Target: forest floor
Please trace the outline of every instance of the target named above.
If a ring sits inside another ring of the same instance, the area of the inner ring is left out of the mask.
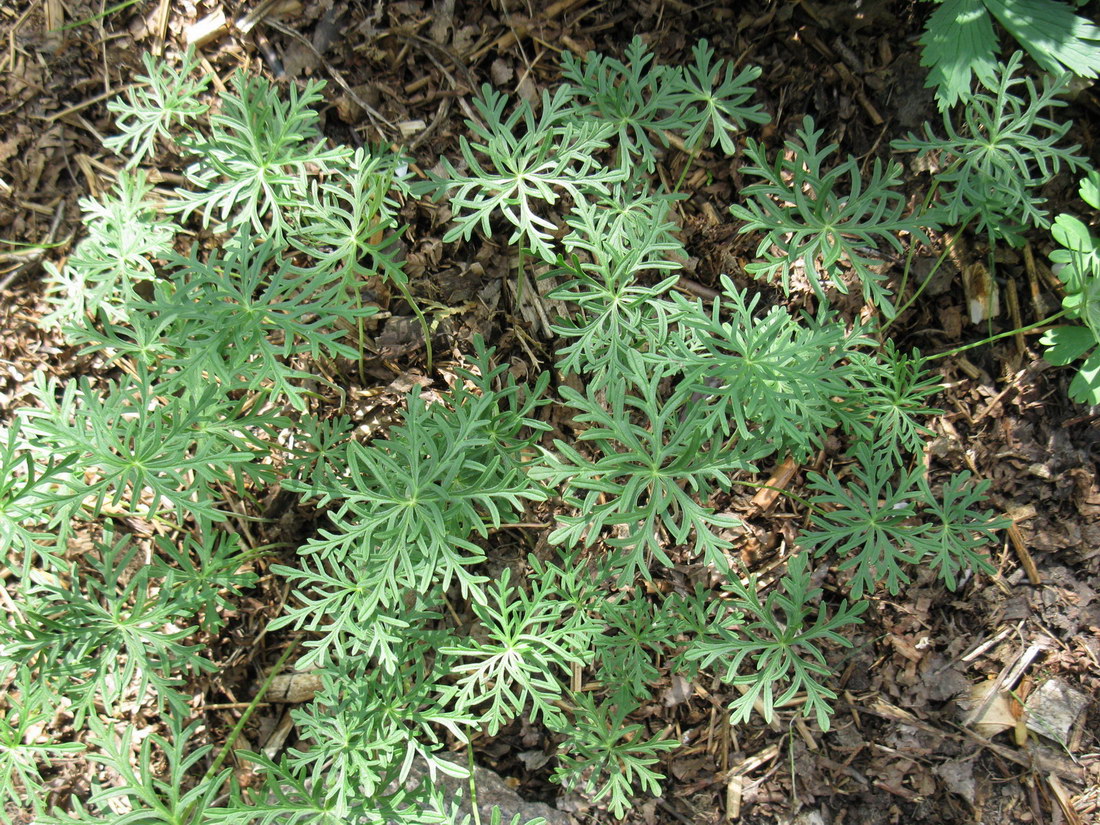
[[[991,504],[1016,522],[992,556],[997,575],[971,577],[954,593],[923,573],[896,598],[879,592],[832,684],[840,695],[830,732],[813,731],[787,713],[768,726],[757,716],[733,729],[723,720],[723,684],[703,684],[676,700],[656,689],[645,723],[691,741],[665,758],[663,798],[640,800],[627,822],[986,823],[1100,823],[1100,413],[1067,400],[1068,373],[1040,360],[1036,337],[1019,335],[936,362],[944,380],[931,455],[938,466],[992,480]],[[290,84],[311,76],[328,81],[325,131],[338,142],[401,144],[421,169],[430,169],[440,155],[455,156],[469,102],[482,83],[530,97],[558,82],[561,49],[619,55],[633,36],[642,35],[662,63],[687,62],[696,39],[706,36],[721,56],[762,67],[756,97],[773,121],[754,135],[775,149],[811,113],[829,141],[868,164],[889,154],[890,141],[938,117],[916,44],[929,6],[900,0],[770,0],[764,3],[685,3],[678,0],[560,0],[552,5],[494,0],[402,0],[388,3],[292,0],[268,12],[247,36],[230,25],[201,47],[205,70],[223,80],[240,66]],[[251,8],[209,0],[140,0],[110,13],[85,0],[36,0],[0,8],[0,410],[28,403],[28,383],[39,368],[68,380],[90,368],[73,349],[35,324],[43,312],[42,263],[62,263],[81,231],[78,198],[109,189],[118,162],[100,144],[114,127],[105,102],[141,72],[140,53],[163,47],[177,51],[203,18],[222,10],[231,22]],[[411,203],[403,215],[411,288],[460,340],[480,332],[517,370],[549,367],[554,347],[511,289],[509,256],[489,240],[443,243],[442,212]],[[1052,241],[1036,232],[1027,250],[995,250],[1005,309],[999,317],[972,326],[958,273],[990,252],[979,239],[960,239],[934,289],[892,328],[898,349],[937,353],[1045,317],[1057,301],[1041,276]],[[758,240],[740,233],[727,209],[740,182],[737,162],[702,153],[686,172],[681,217],[689,279],[705,291],[724,273],[742,274]],[[518,724],[478,744],[477,758],[531,799],[554,802],[559,793]],[[395,404],[403,385],[430,382],[416,326],[400,318],[377,330],[374,378]],[[252,595],[233,645],[251,652],[220,673],[218,687],[227,704],[248,696],[260,667],[272,664],[254,638],[281,604],[275,584]],[[1064,111],[1076,120],[1072,138],[1094,159],[1100,104],[1088,90]],[[783,529],[766,512],[747,519],[757,553],[742,552],[749,562],[765,566]],[[1027,717],[1052,704],[1083,709],[1062,732],[1027,733]],[[580,822],[612,821],[607,814],[575,797],[559,802]],[[670,149],[657,168],[668,184],[679,178],[687,156]],[[1072,196],[1074,180],[1052,181],[1052,203]],[[211,731],[232,726],[232,710],[211,711]],[[180,158],[157,158],[164,181],[179,173]],[[80,784],[62,771],[53,782],[59,796]],[[249,735],[255,743],[277,722],[261,718]],[[997,685],[993,702],[974,700],[990,679]],[[914,170],[907,181],[915,196],[926,183]],[[917,266],[929,264],[940,248],[920,253]]]

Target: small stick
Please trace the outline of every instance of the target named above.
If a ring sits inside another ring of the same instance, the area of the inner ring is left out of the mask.
[[[510,47],[518,42],[520,38],[528,36],[531,25],[521,25],[503,35],[493,42],[479,49],[471,56],[471,60],[475,62],[493,49],[500,51]],[[552,20],[573,7],[580,4],[583,0],[559,0],[548,7],[537,22],[547,22]]]
[[[752,499],[750,503],[762,512],[771,508],[781,493],[792,480],[800,465],[791,457],[787,457],[784,461],[774,472]]]
[[[1031,584],[1037,586],[1042,584],[1042,580],[1034,560],[1029,551],[1017,525],[1013,523],[1007,530],[1007,534],[1015,552]]]

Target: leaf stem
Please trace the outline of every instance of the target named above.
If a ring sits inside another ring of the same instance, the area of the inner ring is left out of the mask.
[[[217,774],[254,711],[258,707],[274,679],[279,673],[283,666],[299,645],[299,640],[295,639],[286,649],[271,669],[252,700],[230,732],[221,750],[200,781],[200,785],[212,779]],[[188,809],[182,818],[182,822],[190,822],[193,809]]]
[[[1053,315],[1024,327],[1011,329],[1006,331],[969,344],[963,345],[947,351],[930,355],[923,356],[928,360],[946,357],[951,357],[960,353],[1004,338],[1035,331],[1048,326],[1052,323],[1065,315],[1065,310],[1061,310]]]

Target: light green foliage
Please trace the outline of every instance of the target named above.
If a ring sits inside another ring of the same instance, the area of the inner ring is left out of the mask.
[[[1100,75],[1100,29],[1074,12],[1072,5],[1058,0],[939,0],[940,4],[930,17],[922,38],[922,65],[929,67],[928,86],[934,86],[941,109],[947,109],[957,102],[970,100],[973,75],[984,83],[995,76],[998,39],[993,27],[994,17],[1044,70],[1056,75],[1069,72],[1088,79]]]
[[[712,144],[732,151],[732,135],[750,123],[763,123],[770,120],[758,105],[745,105],[753,90],[748,84],[761,73],[755,66],[734,74],[733,66],[720,59],[712,64],[713,50],[702,40],[694,50],[696,61],[688,70],[655,63],[643,41],[636,37],[627,48],[625,62],[594,53],[579,61],[568,52],[563,53],[563,75],[569,82],[543,94],[538,111],[526,99],[515,102],[507,115],[508,99],[486,83],[474,103],[481,120],[465,121],[476,140],[459,137],[465,170],[457,169],[447,157],[440,160],[445,173],[413,191],[449,196],[454,223],[443,240],[470,239],[475,229],[491,235],[493,218],[504,218],[514,229],[508,241],[552,264],[559,256],[552,243],[555,225],[539,212],[539,204],[554,205],[563,193],[570,197],[582,221],[592,217],[588,201],[609,198],[611,187],[653,171],[658,143],[668,146],[666,130],[682,133],[686,146],[699,149],[709,133]],[[609,147],[618,149],[618,164],[600,164],[599,153]]]
[[[759,105],[746,105],[755,90],[749,84],[761,75],[759,67],[747,67],[736,73],[734,65],[721,59],[713,63],[714,51],[704,39],[693,48],[694,63],[685,68],[656,63],[643,40],[636,36],[625,50],[625,61],[591,52],[579,61],[568,51],[563,53],[563,77],[573,83],[603,121],[614,127],[620,154],[620,166],[627,169],[636,163],[643,172],[652,172],[656,163],[657,139],[662,146],[669,146],[665,131],[683,131],[684,143],[691,149],[701,148],[709,132],[711,146],[719,145],[726,154],[734,154],[733,136],[751,123],[767,123],[770,119]]]
[[[486,703],[478,720],[493,735],[506,723],[525,711],[554,728],[560,727],[564,720],[556,704],[562,694],[561,674],[573,663],[582,663],[587,639],[583,628],[566,624],[563,620],[570,604],[549,598],[550,585],[534,582],[531,593],[510,584],[511,570],[505,569],[499,579],[487,589],[484,601],[473,605],[484,641],[474,637],[442,648],[441,652],[459,659],[451,670],[460,676],[449,696],[461,708],[480,707]]]
[[[307,708],[293,712],[301,739],[310,743],[306,749],[290,749],[289,761],[299,775],[308,776],[313,785],[323,789],[324,802],[338,810],[351,810],[359,798],[393,798],[392,783],[405,783],[416,759],[425,760],[434,779],[437,772],[465,778],[469,772],[438,755],[443,743],[436,730],[445,730],[461,742],[476,719],[466,711],[446,709],[440,698],[439,674],[425,664],[431,651],[422,640],[414,639],[402,649],[401,666],[394,674],[370,666],[361,659],[350,659],[322,671],[324,686]]]
[[[859,434],[862,440],[873,445],[893,467],[905,464],[905,456],[920,453],[926,440],[932,433],[922,421],[941,414],[941,410],[927,406],[926,400],[943,389],[938,376],[929,371],[926,361],[915,348],[909,355],[898,351],[892,341],[887,340],[874,357],[866,357],[866,350],[856,354],[851,363],[855,367],[853,386],[847,395],[845,407],[855,401],[859,406],[857,415],[846,422],[848,430]]]
[[[1100,241],[1080,219],[1070,214],[1060,214],[1052,226],[1052,235],[1062,248],[1051,253],[1051,260],[1059,267],[1058,275],[1067,288],[1062,307],[1069,318],[1079,320],[1081,324],[1056,326],[1046,332],[1040,342],[1046,347],[1045,358],[1054,365],[1066,365],[1080,358],[1085,357],[1069,387],[1070,396],[1079,403],[1100,404],[1100,333]],[[1093,171],[1081,181],[1079,189],[1081,199],[1092,208],[1100,208],[1100,173]]]
[[[6,709],[0,716],[0,822],[10,825],[23,819],[11,816],[12,810],[28,812],[36,817],[42,815],[46,797],[46,786],[40,771],[52,767],[52,760],[83,752],[84,745],[74,742],[41,742],[39,732],[47,726],[55,713],[55,697],[44,682],[38,679],[27,664],[21,663],[13,666],[15,673],[3,673],[7,687],[5,691]]]
[[[851,587],[854,599],[873,591],[878,580],[885,581],[888,590],[894,594],[910,579],[901,565],[917,562],[918,554],[912,547],[913,540],[923,532],[925,526],[915,524],[917,490],[924,467],[900,471],[901,478],[894,482],[899,470],[888,454],[879,453],[870,444],[860,443],[854,451],[854,462],[850,468],[853,481],[844,481],[832,470],[827,475],[811,474],[809,484],[816,492],[814,502],[831,508],[812,517],[816,530],[803,533],[800,542],[820,556],[830,552],[845,558],[839,567],[853,571]]]
[[[524,501],[545,498],[545,492],[521,471],[522,453],[532,442],[528,424],[543,428],[529,417],[537,400],[513,381],[493,392],[473,392],[459,386],[442,403],[429,406],[417,396],[409,396],[403,424],[393,428],[388,438],[365,446],[351,439],[340,454],[341,469],[331,467],[312,482],[286,481],[286,487],[338,505],[331,517],[332,525],[301,548],[302,568],[275,567],[297,585],[298,607],[292,607],[273,626],[291,624],[324,632],[307,660],[326,664],[361,653],[392,662],[390,634],[405,623],[395,616],[410,593],[437,593],[455,580],[475,601],[485,601],[480,585],[485,579],[470,569],[485,558],[482,548],[471,540],[523,512]],[[483,387],[500,375],[500,370],[489,369],[482,373]],[[481,350],[482,366],[486,366],[491,353]]]
[[[960,571],[967,567],[992,573],[988,560],[976,550],[993,542],[995,531],[1009,527],[1009,521],[978,509],[990,484],[986,481],[968,486],[969,473],[956,474],[944,485],[941,497],[934,495],[925,476],[925,469],[919,462],[912,470],[898,469],[891,456],[863,442],[853,451],[855,462],[850,469],[855,482],[843,483],[835,472],[810,477],[810,486],[818,492],[814,500],[831,508],[811,517],[816,530],[803,533],[800,542],[820,556],[831,553],[850,557],[840,563],[840,568],[853,570],[852,596],[858,598],[884,580],[889,591],[896,594],[910,579],[905,566],[927,562],[953,591]]]
[[[567,50],[562,53],[562,75],[575,85],[579,94],[589,101],[598,117],[610,127],[617,140],[623,169],[630,167],[635,157],[643,171],[653,171],[656,147],[651,138],[651,133],[659,135],[661,131],[680,128],[685,125],[680,115],[680,89],[675,81],[676,69],[653,61],[653,56],[641,38],[636,36],[625,50],[625,61],[591,52],[582,60],[578,60]]]
[[[924,562],[937,571],[947,587],[952,591],[956,591],[960,572],[971,570],[991,575],[997,572],[986,555],[979,551],[996,542],[996,532],[1011,527],[1011,520],[979,509],[991,482],[986,479],[971,485],[969,471],[953,475],[943,484],[940,496],[935,496],[925,476],[920,479],[920,496],[926,528],[914,545],[921,556],[917,561]]]
[[[608,691],[610,703],[618,706],[631,705],[645,698],[660,677],[656,659],[674,645],[669,641],[679,626],[676,616],[667,603],[656,605],[646,597],[642,589],[636,587],[631,595],[621,591],[617,598],[598,600],[593,606],[603,626],[592,640],[597,666],[597,676]]]
[[[515,227],[508,243],[522,242],[546,261],[553,262],[556,256],[550,245],[554,224],[536,212],[537,203],[555,204],[563,191],[576,203],[595,193],[608,194],[608,186],[623,177],[621,172],[602,168],[595,159],[600,150],[607,148],[610,128],[590,118],[579,118],[570,87],[561,85],[553,94],[544,91],[538,118],[527,100],[519,100],[506,117],[507,98],[485,83],[474,105],[486,123],[466,120],[476,139],[474,143],[461,136],[460,147],[468,170],[461,174],[446,157],[442,161],[446,174],[431,184],[439,196],[449,194],[455,225],[444,237],[444,242],[470,238],[477,227],[486,235],[492,235],[491,219],[498,214]]]
[[[762,260],[746,265],[746,271],[760,278],[778,277],[785,292],[790,293],[792,272],[799,268],[820,298],[827,282],[843,294],[849,292],[843,269],[849,266],[862,288],[864,298],[890,318],[895,314],[883,273],[878,271],[883,259],[875,252],[881,244],[899,254],[903,249],[900,234],[927,241],[923,227],[936,226],[935,216],[905,216],[905,197],[895,189],[901,184],[901,166],[895,163],[874,162],[869,180],[864,180],[858,161],[850,156],[847,161],[826,170],[826,162],[838,147],[818,145],[823,133],[807,115],[795,141],[786,141],[785,152],[778,152],[774,164],[768,162],[765,146],[749,138],[744,151],[751,165],[742,166],[741,173],[762,179],[742,189],[747,204],[730,206],[732,214],[745,222],[741,232],[764,232],[756,253]]]
[[[55,483],[66,476],[76,462],[76,455],[68,454],[57,457],[48,454],[40,464],[32,456],[23,437],[20,419],[16,419],[11,427],[0,429],[0,550],[4,558],[11,560],[20,559],[23,565],[23,578],[27,578],[31,567],[43,560],[51,567],[54,558],[55,547],[63,543],[64,533],[59,524],[52,533],[45,530],[46,525],[54,521],[52,488]]]
[[[628,705],[611,708],[595,700],[591,694],[574,694],[576,708],[572,723],[567,729],[554,778],[565,787],[572,789],[583,788],[596,802],[605,799],[612,814],[621,819],[629,808],[631,798],[638,788],[653,795],[661,795],[660,780],[664,777],[651,768],[661,759],[661,754],[677,747],[677,742],[656,736],[645,739],[645,729],[641,724],[625,722],[632,707]]]
[[[189,517],[207,521],[220,521],[226,516],[213,502],[212,489],[217,483],[237,484],[241,473],[263,479],[269,471],[256,462],[264,443],[254,431],[241,428],[235,403],[219,395],[216,388],[201,388],[162,399],[155,377],[144,373],[139,380],[128,377],[97,391],[84,379],[68,384],[62,392],[52,379],[35,388],[43,409],[24,409],[25,429],[36,437],[36,444],[60,455],[75,456],[82,473],[66,473],[52,499],[61,512],[97,515],[106,511],[152,515],[159,513],[164,502],[182,525]],[[278,422],[252,417],[251,423],[270,429]]]
[[[87,573],[52,578],[27,589],[25,605],[17,616],[4,647],[4,658],[36,663],[36,676],[56,694],[72,699],[77,726],[94,713],[96,704],[101,704],[109,715],[126,696],[143,697],[148,689],[158,709],[168,705],[177,713],[187,713],[186,699],[177,689],[183,671],[211,671],[215,666],[201,655],[202,648],[186,643],[194,628],[177,625],[192,618],[197,610],[191,594],[158,589],[153,568],[138,562],[139,544],[107,535],[86,558]]]
[[[745,105],[755,92],[755,88],[748,84],[760,77],[761,69],[754,66],[746,67],[735,74],[735,65],[720,59],[712,67],[713,51],[705,39],[700,41],[691,49],[696,62],[686,67],[681,98],[683,117],[690,126],[684,142],[690,149],[701,146],[708,130],[710,134],[710,147],[719,146],[724,154],[732,156],[736,151],[733,135],[745,129],[750,123],[763,124],[770,122],[770,117],[759,104]]]
[[[134,727],[127,725],[104,724],[94,714],[89,716],[88,725],[96,749],[88,758],[103,766],[118,779],[110,785],[96,784],[90,797],[84,802],[75,797],[71,798],[72,812],[55,811],[54,815],[41,817],[38,821],[46,825],[69,825],[103,823],[105,816],[118,825],[183,825],[192,821],[192,815],[210,808],[231,770],[227,768],[204,782],[191,786],[188,778],[197,766],[201,766],[212,748],[209,744],[191,745],[189,740],[197,738],[203,726],[198,720],[185,725],[175,712],[166,715],[167,735],[151,733],[143,738],[137,751],[136,770],[134,756]],[[130,812],[120,815],[115,813],[117,806],[128,807]],[[155,770],[154,755],[158,757]]]
[[[393,283],[404,284],[407,278],[395,256],[394,245],[401,235],[396,213],[398,206],[394,193],[408,194],[407,164],[388,151],[369,151],[360,147],[348,160],[338,177],[321,181],[313,180],[309,194],[302,201],[297,230],[286,239],[289,245],[307,254],[306,271],[320,276],[325,280],[338,282],[354,299],[356,283],[363,278],[378,275]]]
[[[152,575],[162,579],[162,589],[174,595],[178,618],[187,621],[197,617],[199,628],[210,633],[216,632],[225,626],[224,612],[233,606],[234,599],[256,582],[257,575],[241,568],[244,553],[237,535],[226,532],[217,532],[204,535],[200,541],[192,535],[183,536],[182,544],[176,544],[163,537],[155,538],[157,553],[152,556]]]
[[[172,253],[172,242],[179,227],[157,213],[156,207],[146,198],[151,191],[143,171],[121,172],[111,194],[100,201],[84,197],[80,201],[88,234],[79,244],[62,272],[52,265],[47,267],[50,283],[47,298],[56,308],[42,323],[51,326],[62,326],[82,318],[85,313],[101,309],[113,319],[124,319],[127,305],[139,299],[138,284],[156,279],[155,261]]]
[[[192,52],[184,56],[178,69],[146,52],[142,57],[147,74],[138,76],[138,86],[128,89],[124,98],[116,98],[108,102],[107,108],[116,115],[116,126],[121,132],[104,140],[104,146],[119,155],[128,155],[127,168],[134,168],[153,153],[158,138],[171,139],[173,127],[184,127],[189,121],[201,117],[209,108],[201,99],[210,82],[210,75],[203,74],[193,77],[199,63]]]
[[[725,667],[724,680],[742,688],[743,692],[730,704],[731,722],[735,723],[749,719],[757,702],[765,719],[770,722],[776,705],[783,705],[802,692],[806,693],[802,713],[814,715],[823,731],[829,728],[830,702],[837,696],[824,682],[831,672],[820,647],[826,642],[849,648],[852,643],[839,632],[847,625],[862,623],[858,617],[867,607],[867,602],[842,602],[833,616],[828,615],[823,604],[817,604],[816,615],[812,604],[821,597],[821,589],[812,587],[807,555],[799,554],[789,558],[787,574],[765,600],[761,600],[755,576],[744,582],[736,571],[731,571],[725,586],[730,595],[727,614],[719,617],[689,649],[688,656],[710,666]]]
[[[699,301],[689,302],[679,296],[685,334],[683,351],[677,355],[685,365],[687,388],[711,401],[708,428],[742,439],[765,438],[776,452],[789,451],[802,460],[821,447],[827,432],[839,424],[842,400],[850,394],[854,369],[845,359],[856,344],[839,321],[823,312],[819,319],[799,318],[777,305],[761,316],[758,309],[760,295],[748,300],[726,275],[722,277],[723,293],[708,309]]]
[[[636,718],[664,678],[721,678],[735,686],[729,710],[737,723],[805,696],[800,710],[826,729],[832,700],[828,665],[879,585],[895,592],[925,562],[955,589],[969,570],[990,570],[984,549],[1006,522],[981,509],[988,485],[961,474],[934,485],[920,462],[938,380],[922,356],[882,342],[877,321],[895,312],[882,260],[923,239],[939,214],[907,214],[896,163],[839,162],[809,119],[773,164],[750,138],[744,172],[757,179],[734,209],[763,240],[753,271],[791,285],[799,267],[821,304],[810,314],[772,305],[726,276],[713,301],[682,296],[678,195],[654,186],[653,173],[674,145],[687,149],[686,170],[706,148],[732,155],[739,131],[768,117],[750,98],[760,70],[723,60],[702,40],[687,67],[660,65],[639,38],[623,57],[563,58],[566,83],[530,103],[483,88],[457,160],[444,159],[434,180],[412,184],[408,160],[385,149],[331,148],[319,130],[320,83],[281,90],[239,73],[219,104],[208,99],[189,57],[175,71],[149,59],[144,84],[113,106],[121,133],[108,144],[140,165],[168,140],[187,157],[189,186],[161,199],[138,170],[121,173],[115,192],[84,205],[88,233],[63,272],[51,271],[52,322],[108,377],[36,381],[35,407],[19,411],[0,445],[0,532],[18,601],[0,626],[0,668],[12,678],[0,722],[0,798],[26,791],[41,814],[43,768],[80,746],[26,737],[58,704],[73,708],[76,739],[113,779],[41,822],[400,825],[465,822],[436,779],[467,774],[445,752],[511,724],[542,725],[560,740],[556,778],[623,816],[635,792],[660,793],[659,761],[677,745]],[[353,406],[335,409],[353,363],[362,387],[376,278],[397,289],[431,332],[401,262],[399,212],[407,198],[428,192],[451,202],[450,243],[503,228],[521,263],[533,251],[567,317],[554,319],[556,367],[524,382],[478,337],[452,343],[460,365],[427,365],[432,386],[406,395],[394,425],[367,437]],[[264,630],[296,638],[296,670],[314,669],[322,689],[293,712],[299,740],[278,758],[225,743],[260,775],[242,788],[213,759],[190,679],[215,667],[202,646],[220,635],[263,571],[287,585],[285,608]],[[936,145],[949,174],[940,184],[950,221],[1017,215],[999,198],[1030,191],[1041,175],[1082,163],[1053,144],[1065,129],[1039,113],[1053,94],[1004,78],[993,97],[975,99],[970,141]],[[794,555],[778,588],[766,593],[734,563],[742,493],[761,487],[772,462],[823,456],[836,463],[790,495],[812,522],[796,540],[848,573],[854,603],[827,598],[811,581],[808,552]],[[1067,215],[1056,222],[1072,312],[1092,323],[1095,240]],[[317,527],[299,547],[253,548],[251,522],[265,507],[294,499],[317,508]],[[880,314],[853,324],[828,306],[827,291],[854,283]],[[71,540],[73,526],[107,533],[83,553]],[[986,135],[1005,153],[969,167]],[[197,223],[207,230],[185,253],[175,237]],[[720,592],[701,584],[704,565],[727,579]],[[689,592],[672,566],[691,567]],[[533,520],[556,522],[532,535]]]
[[[183,142],[186,148],[200,159],[188,170],[187,177],[193,188],[176,190],[179,201],[175,208],[184,216],[199,212],[204,226],[215,224],[224,230],[250,226],[257,235],[283,239],[294,227],[294,217],[313,170],[334,170],[352,154],[345,146],[327,150],[317,124],[318,116],[313,106],[321,101],[322,82],[310,81],[301,92],[292,84],[285,102],[264,77],[249,77],[241,72],[233,77],[233,92],[222,95],[222,109],[209,118],[210,135],[194,133]]]
[[[585,376],[591,388],[600,388],[615,381],[627,369],[631,357],[639,356],[647,360],[660,360],[653,351],[668,332],[668,306],[659,300],[676,284],[678,276],[674,273],[651,285],[637,279],[649,250],[644,246],[639,246],[617,258],[584,264],[575,256],[569,265],[551,271],[562,282],[548,293],[554,299],[569,302],[577,307],[577,312],[569,319],[561,319],[551,329],[564,340],[572,340],[561,352],[561,368]]]
[[[1044,78],[1040,84],[1020,74],[1022,55],[1018,51],[982,81],[983,89],[972,94],[958,118],[945,110],[943,117],[944,138],[935,134],[930,124],[924,123],[923,137],[912,134],[891,144],[895,150],[916,151],[920,158],[935,153],[939,170],[935,174],[943,209],[943,222],[950,225],[967,224],[975,231],[988,233],[992,240],[1005,240],[1014,245],[1023,245],[1022,231],[1031,226],[1046,228],[1050,225],[1039,189],[1064,167],[1070,170],[1089,170],[1091,166],[1074,145],[1067,148],[1059,145],[1072,123],[1059,123],[1044,112],[1067,104],[1058,97],[1069,77]]]
[[[665,399],[661,391],[662,383],[676,373],[673,365],[648,364],[635,353],[627,353],[630,370],[606,388],[606,406],[591,387],[585,395],[565,386],[561,391],[566,404],[575,410],[574,420],[586,426],[577,440],[592,446],[597,456],[594,460],[560,439],[555,442],[555,451],[546,453],[544,466],[533,470],[534,477],[567,487],[567,501],[579,514],[561,517],[562,526],[550,534],[550,541],[568,546],[581,542],[591,544],[599,537],[620,552],[608,560],[609,569],[617,571],[620,581],[648,575],[653,563],[672,566],[662,535],[667,531],[677,545],[691,542],[706,564],[726,565],[723,551],[731,545],[718,532],[738,525],[736,518],[715,512],[705,504],[713,490],[729,489],[731,472],[755,470],[751,462],[764,452],[753,438],[725,443],[707,428],[718,413],[712,404],[693,398],[688,387]],[[624,528],[619,536],[600,536],[600,531],[613,527]]]

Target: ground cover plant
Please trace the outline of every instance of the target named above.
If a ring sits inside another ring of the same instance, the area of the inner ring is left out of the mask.
[[[189,57],[176,70],[150,59],[144,84],[114,105],[121,134],[107,144],[130,158],[114,192],[84,204],[87,235],[65,267],[51,270],[52,323],[110,373],[106,381],[38,382],[35,404],[20,411],[3,437],[0,525],[19,595],[0,636],[0,660],[13,687],[0,727],[0,792],[44,822],[452,822],[457,814],[432,777],[470,773],[446,753],[525,716],[557,742],[555,778],[623,816],[635,794],[661,792],[660,761],[679,745],[632,716],[665,667],[690,680],[707,671],[732,687],[731,724],[793,706],[824,731],[835,699],[828,658],[847,646],[873,591],[896,593],[926,564],[953,590],[968,570],[989,570],[986,549],[1006,523],[983,503],[987,483],[930,474],[924,447],[939,381],[927,357],[897,348],[882,329],[912,297],[875,264],[868,248],[902,252],[941,226],[969,224],[1010,243],[1024,227],[1048,227],[1037,184],[1060,164],[1088,175],[1081,196],[1095,205],[1095,176],[1046,113],[1058,85],[1018,81],[1019,57],[997,67],[940,141],[931,127],[894,147],[939,157],[935,196],[915,210],[901,197],[898,166],[839,159],[807,119],[779,152],[745,138],[742,201],[729,205],[743,232],[759,234],[758,260],[748,273],[790,294],[804,279],[817,302],[813,312],[764,305],[762,293],[727,276],[713,300],[674,292],[683,251],[671,217],[680,196],[656,183],[654,159],[677,139],[686,151],[738,152],[743,131],[768,119],[751,100],[757,69],[737,70],[700,41],[688,66],[659,65],[639,38],[620,59],[594,54],[563,61],[563,83],[535,104],[483,88],[456,158],[427,180],[414,180],[408,159],[389,149],[331,146],[318,129],[319,83],[288,92],[240,73],[212,108]],[[517,278],[570,308],[554,325],[559,360],[530,383],[518,382],[478,338],[445,392],[409,392],[397,424],[366,439],[346,416],[323,416],[316,399],[333,363],[362,364],[365,325],[378,310],[364,298],[364,280],[378,277],[402,293],[432,335],[395,251],[401,202],[417,196],[447,202],[454,220],[448,240],[495,234],[515,252]],[[285,612],[268,629],[287,634],[286,663],[318,673],[323,687],[293,714],[302,743],[275,758],[236,746],[192,745],[201,726],[188,703],[187,680],[213,667],[203,648],[257,577],[257,559],[274,560],[268,569],[290,588]],[[797,502],[805,517],[779,582],[768,591],[742,568],[732,538],[739,522],[719,504],[731,490],[763,488],[771,468],[789,456],[808,463],[833,438],[839,445],[828,469],[810,470]],[[1066,364],[1095,346],[1095,241],[1082,221],[1063,215],[1052,226],[1065,251],[1066,310],[1088,333],[1050,331],[1049,345]],[[230,527],[236,504],[252,513],[275,486],[322,512],[320,529],[296,548],[247,547]],[[112,781],[50,806],[41,779],[51,760],[77,752],[110,770]],[[535,505],[555,515],[546,551],[510,565],[490,553],[492,535],[526,522]],[[190,158],[185,187],[155,192],[137,165],[164,140]],[[162,713],[166,728],[137,745],[111,724],[124,707],[147,705]],[[25,734],[60,705],[74,714],[71,740],[40,743]],[[685,562],[708,570],[710,586],[649,588],[663,572]],[[229,754],[256,767],[260,781],[244,787],[224,765]],[[843,316],[831,301],[854,292],[868,305],[862,321]],[[839,569],[844,592],[826,592],[811,573],[821,564]],[[1074,393],[1096,393],[1095,353],[1075,379]],[[77,556],[67,551],[70,535],[93,533],[92,547]],[[573,438],[549,424],[550,407],[570,417]],[[132,532],[133,516],[155,525],[155,540]],[[975,160],[974,141],[988,141],[987,164]]]

